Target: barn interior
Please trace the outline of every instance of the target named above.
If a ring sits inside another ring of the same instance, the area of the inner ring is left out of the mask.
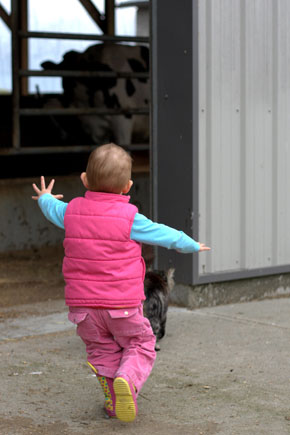
[[[0,266],[2,307],[63,297],[63,282],[61,274],[63,231],[48,222],[39,211],[37,203],[31,200],[33,182],[38,182],[40,175],[56,179],[55,191],[63,193],[65,202],[84,193],[79,176],[85,170],[89,152],[99,145],[113,141],[124,147],[133,156],[133,174],[134,186],[131,192],[131,201],[148,217],[151,213],[150,174],[150,67],[144,63],[142,68],[136,59],[131,60],[132,68],[114,52],[113,65],[110,56],[102,63],[95,59],[91,62],[82,62],[82,54],[104,47],[106,53],[115,48],[124,52],[135,53],[138,47],[145,47],[150,54],[150,1],[98,0],[41,0],[0,0],[0,49],[2,61],[0,65],[0,205],[2,213],[0,219]],[[67,97],[66,91],[74,90],[79,84],[90,96],[89,101],[79,103]],[[146,101],[137,102],[133,90],[139,86],[147,89]],[[80,57],[80,61],[69,65],[59,66],[68,52]],[[89,126],[106,125],[104,136],[92,135],[84,120]],[[133,120],[140,122],[147,135],[138,134],[138,127],[131,135],[127,135]],[[93,99],[96,83],[98,91],[111,98],[100,102]],[[50,63],[50,68],[42,68],[41,63]],[[126,88],[129,92],[119,95],[118,91]]]
[[[84,170],[89,152],[97,146],[110,141],[117,142],[118,138],[114,133],[115,118],[120,123],[141,116],[148,134],[145,138],[136,131],[126,143],[118,143],[130,152],[134,161],[133,174],[143,174],[148,180],[150,169],[150,146],[149,129],[150,123],[149,94],[145,105],[134,107],[119,102],[100,106],[93,101],[81,104],[67,99],[64,91],[65,83],[70,87],[77,83],[85,84],[90,89],[97,81],[99,88],[112,80],[118,87],[128,81],[133,85],[137,80],[149,83],[150,75],[149,69],[135,70],[104,68],[95,69],[93,64],[84,63],[67,65],[62,69],[43,69],[40,62],[36,65],[30,54],[34,43],[45,57],[45,47],[51,43],[56,44],[69,41],[72,49],[80,53],[86,49],[77,49],[80,45],[88,47],[103,44],[109,46],[113,44],[150,47],[149,1],[87,0],[73,0],[74,6],[79,8],[79,19],[90,20],[89,32],[66,31],[67,27],[73,29],[78,27],[70,24],[69,13],[66,26],[57,28],[46,18],[46,27],[41,28],[41,23],[35,28],[33,16],[38,13],[33,0],[12,0],[0,3],[0,15],[2,24],[11,36],[11,84],[10,89],[0,84],[0,139],[1,179],[12,179],[22,177],[37,177],[42,174],[57,176],[76,174]],[[106,134],[101,137],[92,136],[81,120],[88,118],[92,124],[95,119],[106,120]],[[120,34],[120,21],[125,21],[132,16],[129,11],[135,11],[135,29],[129,30],[131,34]],[[55,80],[62,84],[57,91],[44,85],[43,91],[36,79],[42,79],[42,83]],[[44,15],[55,6],[50,2],[43,0],[41,7]],[[42,61],[56,62],[55,58],[47,59],[43,56]],[[55,7],[52,17],[62,12]],[[53,31],[46,30],[52,27]]]

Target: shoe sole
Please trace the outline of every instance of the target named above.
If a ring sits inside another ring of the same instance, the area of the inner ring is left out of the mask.
[[[115,409],[116,415],[119,420],[126,422],[131,422],[135,420],[136,414],[136,407],[134,399],[128,382],[123,378],[116,378],[114,381],[113,386],[116,398]]]

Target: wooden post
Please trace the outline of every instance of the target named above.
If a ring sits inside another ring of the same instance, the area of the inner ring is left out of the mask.
[[[13,149],[19,149],[20,145],[20,115],[19,111],[20,99],[20,92],[19,69],[19,38],[18,34],[19,28],[19,0],[12,0],[11,24],[12,46],[12,77],[13,81],[12,96],[13,111],[12,115],[13,125],[12,137]]]
[[[106,0],[105,5],[106,26],[106,34],[112,36],[116,35],[115,34],[115,1],[113,0]]]
[[[28,31],[28,0],[19,0],[19,29],[22,31]],[[19,58],[20,69],[28,70],[28,38],[22,38],[20,42],[20,60]],[[22,77],[20,83],[20,91],[21,95],[28,95],[28,77]]]

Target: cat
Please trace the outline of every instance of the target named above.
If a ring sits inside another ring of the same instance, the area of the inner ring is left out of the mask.
[[[167,313],[169,301],[169,296],[170,292],[174,286],[174,273],[175,269],[171,268],[167,272],[154,270],[146,272],[144,283],[144,288],[146,299],[144,303],[144,314],[148,319],[150,323],[157,342],[164,337],[166,328]],[[160,346],[156,343],[155,350],[160,350]]]

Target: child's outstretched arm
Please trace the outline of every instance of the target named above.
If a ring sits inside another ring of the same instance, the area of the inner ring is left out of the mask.
[[[199,251],[209,251],[211,248],[202,243],[197,242],[183,232],[162,224],[153,222],[141,214],[137,213],[135,216],[131,231],[131,239],[143,243],[161,246],[170,249],[174,249],[182,253],[191,253]]]
[[[62,194],[53,195],[52,192],[55,180],[51,180],[48,186],[46,188],[45,178],[42,176],[40,180],[40,190],[37,185],[33,183],[32,185],[35,192],[38,196],[32,196],[32,199],[37,200],[38,204],[44,215],[48,220],[60,228],[64,229],[64,215],[66,210],[67,204],[58,199],[64,198]]]

